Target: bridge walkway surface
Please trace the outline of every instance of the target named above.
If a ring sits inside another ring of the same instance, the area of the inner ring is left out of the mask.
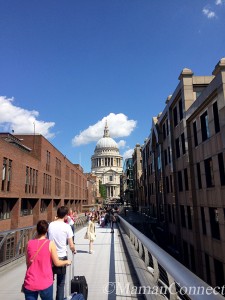
[[[77,253],[74,257],[74,271],[75,275],[83,275],[86,277],[88,285],[88,300],[110,300],[145,299],[135,291],[139,284],[135,272],[124,247],[118,228],[115,227],[114,234],[110,233],[110,228],[102,228],[96,224],[96,239],[94,243],[94,254],[89,254],[88,240],[84,240],[84,236],[86,231],[86,227],[80,229],[75,234],[75,240]],[[26,270],[25,261],[23,260],[13,265],[9,266],[0,272],[0,299],[9,300],[19,300],[24,299],[24,295],[20,291]],[[67,275],[67,283],[65,289],[65,295],[69,297],[69,283],[70,271],[68,266]],[[54,285],[54,300],[55,298],[55,283]],[[69,258],[71,258],[71,252],[69,251]]]

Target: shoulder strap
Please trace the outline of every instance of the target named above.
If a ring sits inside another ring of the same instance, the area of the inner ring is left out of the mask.
[[[30,266],[34,260],[34,259],[37,255],[41,249],[48,240],[47,238],[38,249],[35,253],[30,260],[29,265]]]

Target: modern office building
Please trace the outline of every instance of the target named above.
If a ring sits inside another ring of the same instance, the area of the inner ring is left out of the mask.
[[[219,61],[211,76],[195,76],[191,69],[183,69],[179,77],[179,82],[173,93],[166,100],[166,105],[162,113],[153,118],[151,130],[148,138],[142,147],[142,169],[143,199],[140,198],[139,209],[143,208],[149,212],[150,217],[157,219],[158,237],[164,240],[169,251],[177,257],[189,268],[213,286],[224,285],[225,281],[225,170],[225,58]]]
[[[0,133],[0,160],[2,164],[0,196],[0,223],[1,231],[26,227],[35,225],[39,219],[53,220],[56,215],[56,211],[59,206],[65,205],[81,212],[83,205],[92,204],[93,195],[91,193],[92,188],[87,186],[87,177],[80,165],[71,162],[46,139],[41,135],[16,135],[8,133]]]
[[[110,202],[120,199],[120,177],[122,173],[122,156],[120,155],[118,146],[116,142],[110,137],[109,130],[107,122],[104,129],[104,134],[102,138],[97,142],[94,152],[94,154],[91,158],[92,162],[91,172],[95,175],[100,183],[105,186],[107,195],[107,200]]]

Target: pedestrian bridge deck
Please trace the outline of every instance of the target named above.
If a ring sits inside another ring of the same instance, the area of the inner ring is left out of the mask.
[[[139,284],[132,266],[126,254],[118,228],[115,227],[114,234],[110,234],[110,228],[102,228],[97,225],[96,228],[96,233],[97,237],[94,246],[94,254],[89,254],[88,240],[83,239],[87,227],[85,227],[79,230],[75,235],[75,240],[77,253],[74,257],[74,271],[75,275],[83,275],[86,277],[88,285],[88,300],[114,300],[137,299],[143,299],[141,295],[132,292]],[[20,291],[21,286],[24,278],[26,268],[24,260],[7,268],[4,271],[0,272],[0,299],[13,300],[19,300],[24,299],[24,295]],[[67,283],[64,294],[69,295],[69,279],[70,269],[68,266],[67,275]],[[71,255],[70,250],[69,252],[69,258]],[[54,297],[55,295],[55,287],[54,289]]]

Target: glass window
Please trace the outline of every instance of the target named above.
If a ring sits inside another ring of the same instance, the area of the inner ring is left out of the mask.
[[[214,268],[215,272],[216,286],[219,287],[218,290],[220,292],[222,291],[220,290],[224,288],[224,282],[225,278],[224,277],[224,267],[222,262],[216,259],[214,259]]]
[[[202,140],[203,141],[207,140],[210,136],[209,129],[208,116],[207,111],[200,116],[201,124]]]
[[[211,207],[209,209],[210,222],[211,230],[211,234],[213,238],[220,240],[220,236],[219,221],[219,216],[217,208]]]
[[[174,127],[177,126],[178,122],[177,109],[177,107],[174,107],[173,111],[173,115]]]
[[[179,158],[180,156],[180,148],[179,139],[178,137],[175,141],[176,147],[176,157]]]
[[[182,172],[180,171],[178,171],[178,184],[180,193],[182,191],[183,191],[182,175]]]
[[[1,190],[4,191],[5,187],[6,178],[7,166],[7,158],[3,158],[3,162],[2,173],[2,183]]]
[[[196,166],[197,173],[198,185],[198,189],[202,189],[202,186],[201,173],[200,163],[197,163]]]
[[[188,175],[187,168],[185,168],[184,171],[184,176],[185,190],[188,191],[189,190]]]
[[[165,149],[164,152],[164,157],[165,167],[168,163],[167,156],[167,149]]]
[[[218,156],[219,171],[220,175],[220,181],[222,186],[225,185],[225,173],[224,164],[223,153],[219,153]]]
[[[182,149],[182,153],[185,154],[186,152],[185,140],[185,136],[183,132],[181,135],[181,141]]]
[[[187,215],[188,225],[188,229],[192,230],[192,208],[189,206],[187,206]]]
[[[201,207],[201,215],[202,229],[203,234],[206,235],[207,233],[206,229],[206,225],[205,216],[204,207]]]
[[[218,133],[220,130],[220,124],[219,119],[218,106],[216,101],[213,105],[213,111],[214,119],[214,123],[215,133]]]
[[[180,209],[181,223],[182,227],[186,228],[186,224],[185,211],[184,205],[180,205]]]
[[[194,139],[194,143],[195,147],[198,146],[198,142],[197,131],[197,124],[195,120],[193,123],[193,127]]]
[[[205,170],[206,181],[206,185],[208,188],[213,187],[214,187],[214,182],[213,165],[212,158],[207,158],[209,159],[204,160]]]

